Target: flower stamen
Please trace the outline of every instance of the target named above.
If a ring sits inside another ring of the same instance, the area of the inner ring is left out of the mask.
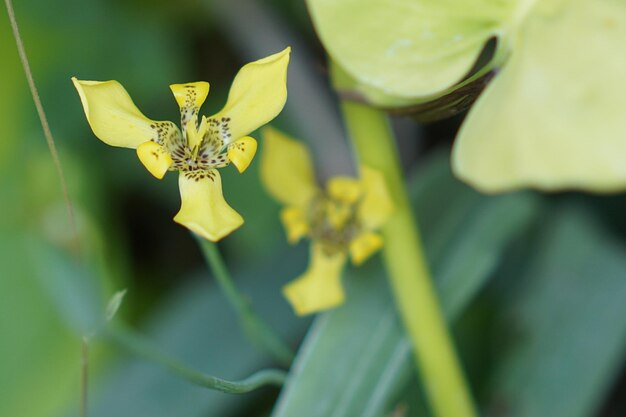
[[[312,201],[307,211],[308,221],[310,225],[310,235],[311,239],[321,244],[324,252],[330,255],[342,252],[344,253],[348,251],[350,241],[361,232],[362,228],[357,215],[358,200],[348,203],[334,198],[325,193],[321,192]]]

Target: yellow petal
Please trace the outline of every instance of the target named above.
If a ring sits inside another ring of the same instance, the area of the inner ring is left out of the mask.
[[[392,200],[383,175],[378,171],[363,165],[361,168],[361,177],[363,189],[363,199],[358,209],[358,215],[365,228],[369,230],[375,229],[383,225],[389,218],[394,210],[394,205]]]
[[[356,265],[360,265],[383,246],[383,239],[381,235],[371,232],[363,232],[351,241],[349,247],[352,263]]]
[[[312,162],[308,150],[303,144],[272,128],[267,127],[262,130],[264,148],[261,158],[261,179],[269,193],[277,200],[287,205],[304,207],[319,191],[315,180]]]
[[[187,129],[187,125],[191,119],[195,116],[197,117],[199,109],[206,99],[209,92],[209,83],[203,81],[180,84],[173,84],[169,86],[174,95],[180,109],[181,115],[181,126],[183,129]]]
[[[299,241],[303,237],[307,235],[309,231],[309,226],[306,212],[300,208],[296,207],[288,207],[281,210],[280,217],[287,234],[288,241],[293,244]]]
[[[173,220],[199,235],[211,241],[218,241],[242,225],[244,221],[242,217],[225,202],[222,193],[221,178],[219,172],[215,169],[207,171],[181,172],[179,178],[179,185],[182,203],[181,208]]]
[[[161,180],[173,162],[171,157],[166,148],[152,141],[148,141],[138,146],[136,150],[138,156],[141,162],[152,175]]]
[[[95,135],[104,142],[112,146],[136,148],[143,143],[152,140],[161,144],[166,143],[172,136],[181,135],[177,127],[171,122],[163,121],[159,122],[149,119],[139,111],[126,91],[121,84],[114,80],[101,82],[97,81],[82,81],[73,77],[72,81],[79,94],[87,120]]]
[[[289,60],[290,48],[287,48],[281,52],[248,64],[241,68],[234,80],[230,90],[227,102],[223,109],[211,118],[222,123],[219,129],[225,144],[247,135],[270,121],[279,114],[284,106],[287,96],[286,79]]]
[[[332,177],[327,183],[327,190],[329,195],[335,200],[350,204],[356,202],[362,194],[362,187],[360,181],[356,179],[348,177]]]
[[[336,307],[343,303],[345,297],[341,282],[341,272],[347,259],[345,253],[337,253],[333,255],[326,254],[321,245],[315,243],[312,247],[310,264],[306,272],[298,278],[283,287],[283,293],[298,315],[305,315]]]
[[[256,154],[257,146],[257,141],[251,137],[244,137],[232,143],[228,146],[227,155],[229,159],[236,167],[240,173],[243,173],[247,168]]]

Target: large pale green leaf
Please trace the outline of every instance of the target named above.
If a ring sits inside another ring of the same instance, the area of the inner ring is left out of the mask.
[[[516,0],[426,0],[422,1],[406,0],[308,0],[308,6],[318,34],[332,58],[363,86],[363,91],[379,104],[398,103],[404,105],[409,101],[438,94],[458,83],[470,72],[487,41],[492,37],[502,35],[519,3],[527,3]]]
[[[569,204],[546,219],[546,227],[530,257],[526,257],[523,263],[529,267],[512,275],[517,284],[514,293],[505,298],[499,316],[504,318],[492,336],[494,345],[485,348],[502,355],[498,361],[489,396],[489,407],[493,416],[524,417],[584,417],[597,415],[599,404],[605,400],[611,384],[622,368],[625,359],[626,337],[626,251],[622,241],[617,240],[587,212]],[[485,339],[489,338],[489,333],[484,333]]]
[[[454,149],[453,162],[455,173],[474,186],[489,193],[525,186],[532,186],[548,190],[564,188],[579,188],[603,191],[623,189],[626,185],[626,165],[623,157],[626,153],[626,81],[626,55],[622,52],[626,41],[626,3],[619,0],[568,0],[557,3],[549,2],[534,9],[521,29],[511,58],[504,68],[472,108],[460,132]]]
[[[286,387],[274,412],[273,417],[335,417],[344,416],[377,417],[389,409],[392,401],[406,385],[414,370],[410,345],[397,318],[392,298],[389,293],[382,268],[377,264],[370,269],[362,268],[347,275],[347,304],[318,318],[302,346]],[[444,160],[436,158],[425,173],[415,178],[415,198],[419,218],[423,226],[427,249],[446,316],[450,319],[457,317],[487,279],[499,261],[499,256],[509,241],[532,220],[538,209],[537,201],[530,195],[513,195],[492,199],[481,197],[452,179]]]

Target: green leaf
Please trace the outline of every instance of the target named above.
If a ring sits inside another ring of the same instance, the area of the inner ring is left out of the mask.
[[[319,317],[302,345],[286,387],[274,412],[273,417],[327,417],[352,416],[375,417],[392,408],[390,402],[404,389],[413,372],[410,344],[399,323],[382,268],[377,264],[370,268],[360,268],[346,276],[347,302],[344,306]],[[429,163],[427,171],[415,178],[416,191],[414,198],[425,238],[426,248],[433,269],[445,314],[451,320],[456,318],[490,276],[508,242],[524,228],[535,216],[539,207],[533,195],[521,194],[492,198],[481,197],[453,180],[442,157]]]
[[[79,263],[77,259],[73,258],[63,251],[35,240],[31,239],[28,246],[33,250],[35,256],[31,256],[31,262],[35,267],[36,271],[35,275],[40,282],[41,287],[57,309],[58,313],[68,326],[81,336],[89,336],[96,332],[105,320],[103,289],[92,271],[85,265]]]
[[[0,373],[0,416],[48,416],[58,412],[75,393],[78,385],[71,382],[77,380],[78,367],[71,364],[78,364],[80,342],[78,337],[69,331],[58,315],[56,308],[41,285],[42,281],[61,271],[56,269],[58,264],[48,265],[45,275],[41,276],[40,262],[48,256],[43,245],[32,245],[32,240],[15,232],[6,235],[0,229],[0,264],[2,268],[0,283]],[[33,401],[33,393],[37,393],[37,400]]]
[[[518,284],[512,300],[507,298],[499,317],[505,317],[496,333],[496,346],[505,346],[495,374],[489,402],[494,415],[505,410],[508,417],[582,417],[594,415],[623,364],[626,345],[626,251],[622,242],[617,240],[587,212],[571,204],[557,211],[545,220],[545,231],[539,237],[531,258],[523,259],[528,268],[512,277]]]
[[[543,4],[533,9],[519,32],[512,57],[471,110],[459,134],[454,150],[454,168],[457,175],[477,188],[491,193],[526,186],[550,190],[565,188],[580,188],[601,191],[619,190],[626,186],[626,165],[623,157],[626,153],[626,118],[623,113],[626,106],[626,54],[621,52],[626,41],[626,3],[618,0],[570,0]]]
[[[111,321],[114,317],[118,311],[121,306],[127,291],[126,288],[122,290],[118,291],[110,298],[105,311],[105,316],[107,321]]]

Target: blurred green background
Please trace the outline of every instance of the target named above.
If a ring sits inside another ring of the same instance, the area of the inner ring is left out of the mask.
[[[231,80],[241,65],[292,45],[287,109],[272,124],[307,142],[315,155],[321,180],[333,174],[354,172],[353,162],[327,76],[323,49],[317,40],[303,3],[283,0],[146,1],[62,0],[43,2],[24,0],[14,5],[33,73],[58,147],[79,225],[81,246],[78,264],[59,184],[23,74],[5,9],[0,20],[0,246],[0,417],[77,416],[80,393],[80,334],[89,331],[109,298],[117,289],[129,290],[118,317],[145,333],[160,349],[205,372],[236,380],[273,363],[247,343],[236,326],[236,317],[216,287],[189,232],[171,220],[180,205],[175,174],[158,182],[143,168],[132,151],[108,147],[92,136],[70,78],[121,81],[146,116],[162,120],[178,120],[178,110],[168,84],[207,79],[212,90],[202,112],[209,115],[223,105]],[[626,343],[626,198],[622,195],[599,196],[571,193],[544,195],[528,192],[492,197],[481,196],[452,178],[448,166],[449,149],[462,116],[423,126],[408,118],[393,119],[416,211],[423,228],[429,259],[475,395],[484,416],[625,416],[626,380],[623,368]],[[246,224],[221,245],[238,284],[260,312],[300,351],[285,390],[265,388],[255,393],[235,397],[198,388],[145,361],[134,359],[96,339],[91,348],[89,416],[428,416],[379,262],[371,261],[363,270],[347,272],[348,304],[316,319],[295,317],[280,294],[280,287],[303,271],[307,261],[306,244],[288,247],[278,219],[278,205],[266,195],[258,178],[258,159],[243,176],[228,168],[224,176],[224,197],[246,218]]]

